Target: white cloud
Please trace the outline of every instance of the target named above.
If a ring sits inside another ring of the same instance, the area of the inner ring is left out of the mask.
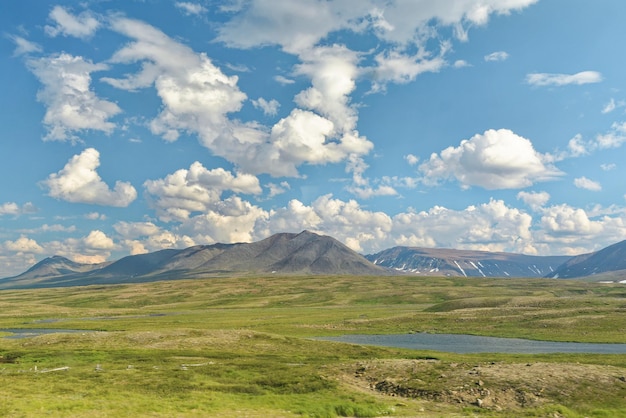
[[[494,52],[484,56],[484,60],[488,62],[496,62],[503,61],[507,59],[508,59],[509,55],[507,52],[503,51],[498,51]]]
[[[419,157],[416,156],[412,154],[409,154],[404,157],[408,164],[412,166],[416,165],[419,161]]]
[[[585,189],[591,191],[599,191],[602,189],[601,184],[597,182],[589,179],[583,176],[584,177],[576,178],[574,181],[574,185],[578,188]]]
[[[547,158],[535,150],[531,142],[527,139],[517,135],[509,130],[487,130],[484,134],[478,134],[467,140],[463,140],[458,147],[450,147],[444,150],[439,154],[432,154],[429,160],[421,164],[418,168],[424,177],[423,181],[427,184],[435,184],[440,181],[455,179],[465,188],[472,186],[478,186],[488,189],[507,189],[522,188],[530,186],[536,182],[552,180],[559,177],[562,173],[554,167],[546,163]]]
[[[54,198],[76,203],[94,204],[108,206],[126,207],[136,198],[137,194],[135,189],[130,183],[117,181],[112,191],[102,180],[96,170],[100,163],[99,159],[100,155],[98,151],[93,148],[88,148],[78,155],[73,156],[61,171],[52,174],[41,184],[49,189],[47,194]]]
[[[17,45],[14,51],[13,56],[18,56],[41,52],[43,48],[38,44],[27,40],[22,37],[18,36],[8,36]]]
[[[269,130],[255,122],[245,124],[229,118],[226,114],[239,111],[246,96],[237,86],[238,78],[225,76],[204,54],[198,54],[145,23],[121,18],[113,22],[114,29],[136,40],[114,54],[113,62],[125,62],[143,61],[143,71],[123,79],[102,79],[114,86],[130,90],[147,87],[154,83],[165,109],[151,123],[151,131],[170,141],[176,140],[181,131],[198,134],[202,144],[218,155],[234,163],[244,171],[252,173],[267,173],[277,176],[298,176],[297,167],[302,164],[322,164],[339,162],[351,153],[363,154],[369,152],[373,145],[353,129],[356,119],[355,111],[350,107],[347,95],[354,87],[354,54],[342,56],[338,47],[319,48],[312,51],[296,71],[313,76],[313,86],[297,96],[297,101],[302,105],[320,112],[324,116],[297,108]]]
[[[189,2],[176,2],[175,5],[178,8],[186,15],[199,15],[207,12],[207,9],[203,6],[201,4]]]
[[[19,215],[36,212],[35,206],[30,202],[25,203],[21,206],[14,202],[6,202],[0,205],[0,216],[7,215],[19,216]]]
[[[280,104],[277,100],[273,99],[272,98],[269,102],[262,97],[256,100],[252,100],[252,104],[253,104],[255,108],[262,110],[265,115],[273,116],[277,115]]]
[[[456,60],[453,65],[455,69],[456,68],[461,68],[470,67],[471,65],[471,64],[464,60]]]
[[[58,55],[28,60],[28,66],[44,86],[38,93],[36,98],[47,106],[44,123],[48,129],[48,133],[45,139],[63,141],[68,140],[77,141],[75,133],[87,130],[96,130],[111,133],[116,125],[108,120],[122,111],[117,104],[98,98],[91,88],[91,73],[107,69],[105,64],[95,64],[82,58],[63,53]]]
[[[256,177],[249,174],[238,173],[234,175],[221,168],[207,170],[200,162],[195,162],[188,169],[181,169],[172,174],[168,175],[163,179],[145,181],[144,186],[160,218],[167,221],[188,219],[195,212],[206,212],[216,205],[219,205],[221,196],[224,191],[232,191],[236,193],[253,194],[260,194],[262,190]]]
[[[532,254],[536,252],[533,243],[531,229],[532,217],[518,209],[509,207],[502,200],[490,200],[489,202],[476,206],[470,206],[463,210],[458,211],[436,206],[427,211],[402,213],[394,216],[392,234],[396,245],[469,249],[491,251],[511,251]]]
[[[43,248],[34,240],[26,237],[22,236],[14,241],[5,241],[3,245],[4,249],[11,252],[18,253],[31,253],[38,254],[43,252]]]
[[[622,100],[616,102],[614,98],[611,98],[609,102],[604,106],[601,112],[601,113],[606,114],[613,112],[615,109],[620,108],[626,106],[626,102]]]
[[[288,191],[291,188],[288,182],[284,181],[279,184],[272,183],[268,183],[265,187],[269,189],[268,198],[271,198],[284,193]]]
[[[622,144],[626,142],[626,122],[616,123],[618,122],[612,124],[611,130],[605,134],[600,134],[596,136],[594,145],[601,149],[605,149],[616,148],[621,147]]]
[[[352,173],[353,177],[353,184],[345,188],[351,193],[362,199],[368,199],[377,196],[393,196],[398,194],[396,190],[389,184],[379,184],[375,187],[370,186],[370,180],[364,177],[364,173],[369,166],[363,161],[363,159],[355,155],[351,155],[348,159],[348,161],[345,172]]]
[[[116,246],[111,238],[106,235],[106,234],[99,230],[93,230],[84,238],[84,242],[87,248],[97,250],[112,250],[116,248]]]
[[[274,80],[278,82],[279,84],[286,85],[294,84],[296,82],[292,79],[290,79],[285,77],[281,75],[278,75],[274,77]]]
[[[546,205],[550,198],[549,193],[545,192],[528,192],[522,191],[517,194],[517,199],[521,200],[535,211],[539,210]]]
[[[527,75],[526,80],[527,83],[534,86],[552,86],[577,85],[581,85],[601,82],[603,79],[602,75],[598,72],[594,71],[585,71],[574,74],[561,74],[539,73],[532,73]]]
[[[387,83],[391,82],[399,84],[404,84],[412,81],[419,75],[426,72],[439,72],[446,64],[444,56],[450,46],[446,44],[442,44],[438,55],[434,56],[423,50],[414,55],[410,55],[394,50],[379,54],[375,58],[377,65],[371,69],[373,81],[372,91],[377,91],[384,90]]]
[[[616,109],[616,104],[614,99],[612,97],[609,102],[604,106],[601,112],[602,113],[604,114],[609,113]]]
[[[613,170],[617,167],[616,164],[612,163],[608,163],[606,164],[601,164],[600,166],[603,171],[609,171]]]
[[[49,14],[49,18],[55,22],[56,26],[45,26],[45,31],[49,36],[54,37],[59,35],[76,37],[85,39],[91,37],[98,29],[101,25],[99,21],[91,12],[85,11],[78,15],[71,14],[68,10],[61,6],[55,6]]]

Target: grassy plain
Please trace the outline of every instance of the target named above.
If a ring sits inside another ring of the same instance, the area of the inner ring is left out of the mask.
[[[84,330],[78,333],[58,333],[22,339],[0,338],[0,416],[180,417],[405,416],[435,417],[481,416],[626,417],[626,355],[562,354],[539,355],[459,354],[360,346],[312,340],[307,337],[362,333],[444,332],[563,341],[626,343],[626,286],[558,280],[535,280],[398,277],[271,277],[217,278],[120,285],[0,291],[0,328],[51,328]]]

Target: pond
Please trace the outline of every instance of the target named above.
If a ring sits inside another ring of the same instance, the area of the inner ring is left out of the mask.
[[[0,333],[11,333],[1,338],[14,339],[19,339],[39,336],[41,335],[59,333],[84,333],[95,332],[88,330],[62,329],[46,329],[32,328],[34,329],[26,328],[14,328],[10,329],[0,329]]]
[[[443,334],[415,333],[413,334],[366,335],[346,335],[335,337],[320,337],[315,339],[365,345],[370,345],[419,350],[432,350],[444,352],[463,353],[504,353],[527,354],[556,353],[582,353],[605,354],[626,354],[626,344],[557,342],[529,340],[513,338],[503,338],[456,334]]]

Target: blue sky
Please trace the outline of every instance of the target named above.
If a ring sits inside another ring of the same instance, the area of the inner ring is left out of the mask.
[[[57,254],[81,262],[101,262],[133,254],[219,242],[257,241],[277,232],[297,232],[306,229],[333,236],[360,253],[372,253],[398,245],[472,249],[545,255],[580,254],[626,239],[626,81],[621,41],[626,38],[625,1],[491,0],[391,0],[73,1],[24,0],[0,4],[1,107],[0,190],[0,277],[18,274],[43,258]]]

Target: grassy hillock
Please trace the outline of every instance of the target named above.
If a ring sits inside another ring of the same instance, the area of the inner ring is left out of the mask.
[[[457,354],[361,346],[313,340],[307,337],[360,333],[445,332],[564,341],[626,343],[626,289],[623,285],[551,280],[519,280],[395,277],[278,276],[274,277],[242,277],[168,281],[139,284],[0,291],[0,328],[48,328],[83,330],[77,333],[56,333],[21,339],[0,338],[0,416],[180,417],[405,416],[443,417],[454,416],[626,416],[626,355],[558,354],[541,355]]]

